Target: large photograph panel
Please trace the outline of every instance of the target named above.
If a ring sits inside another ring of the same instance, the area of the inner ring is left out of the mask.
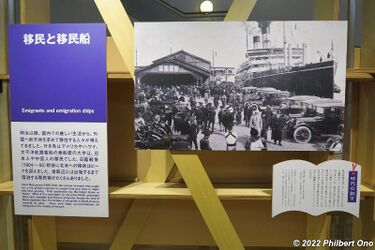
[[[135,23],[135,148],[142,149],[198,150],[305,151],[342,151],[344,118],[347,25],[345,21],[263,21],[261,22],[191,22]]]

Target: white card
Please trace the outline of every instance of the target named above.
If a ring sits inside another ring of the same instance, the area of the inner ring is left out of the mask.
[[[316,216],[325,213],[333,211],[341,211],[346,212],[358,217],[359,213],[360,194],[361,166],[351,162],[342,160],[333,160],[324,162],[318,165],[302,160],[292,160],[279,163],[273,166],[273,184],[272,207],[272,217],[288,211],[302,211]]]

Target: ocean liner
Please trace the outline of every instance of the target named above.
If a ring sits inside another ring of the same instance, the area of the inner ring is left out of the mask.
[[[270,22],[263,21],[258,23],[262,35],[254,35],[252,38],[253,44],[252,48],[248,48],[248,44],[249,34],[246,30],[246,61],[241,64],[237,71],[236,78],[236,82],[240,83],[245,87],[251,86],[258,87],[270,87],[289,92],[294,95],[309,95],[329,98],[333,98],[334,92],[340,92],[339,87],[334,84],[334,76],[336,69],[336,64],[333,53],[333,46],[331,43],[331,50],[323,55],[319,52],[319,58],[317,62],[306,63],[306,43],[299,45],[292,45],[287,42],[285,31],[285,22],[283,22],[283,47],[271,47],[271,43],[269,38],[270,32]]]

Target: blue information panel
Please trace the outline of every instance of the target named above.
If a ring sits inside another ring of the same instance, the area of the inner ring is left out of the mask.
[[[107,135],[106,78],[106,28],[104,24],[33,24],[31,25],[9,25],[10,98],[11,114],[13,171],[15,190],[15,214],[67,216],[87,216],[108,217]]]

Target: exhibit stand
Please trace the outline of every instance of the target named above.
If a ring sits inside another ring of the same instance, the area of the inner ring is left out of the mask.
[[[94,0],[112,36],[107,38],[108,112],[109,194],[109,218],[82,218],[34,216],[30,217],[14,216],[12,202],[13,184],[11,174],[9,110],[9,80],[5,57],[0,58],[1,87],[0,99],[0,249],[16,249],[25,243],[33,250],[51,250],[71,244],[94,247],[109,246],[111,250],[130,249],[136,245],[156,245],[163,246],[190,245],[217,246],[221,249],[244,249],[248,247],[265,247],[294,248],[292,242],[296,239],[311,239],[320,240],[347,237],[346,232],[351,232],[350,239],[375,240],[375,225],[373,217],[375,178],[374,173],[375,136],[373,126],[375,119],[372,109],[375,105],[375,69],[374,50],[375,38],[373,34],[375,2],[368,0],[364,2],[362,47],[353,50],[353,67],[347,70],[347,79],[351,94],[347,100],[350,107],[350,150],[344,153],[344,158],[362,165],[361,210],[359,219],[339,213],[333,213],[315,216],[292,211],[271,219],[272,177],[272,166],[284,160],[301,159],[317,164],[330,159],[341,157],[328,152],[173,152],[162,150],[133,150],[134,33],[133,26],[120,0]],[[49,23],[49,8],[47,0],[37,0],[38,4],[30,5],[23,1],[21,19],[25,23]],[[238,21],[247,20],[257,0],[234,0],[224,21]],[[318,0],[314,7],[315,19],[338,20],[339,1]],[[0,18],[0,50],[5,52],[5,20]],[[0,16],[8,10],[3,0],[0,4]],[[29,226],[27,235],[21,230],[25,225]],[[16,239],[29,239],[26,243]]]

